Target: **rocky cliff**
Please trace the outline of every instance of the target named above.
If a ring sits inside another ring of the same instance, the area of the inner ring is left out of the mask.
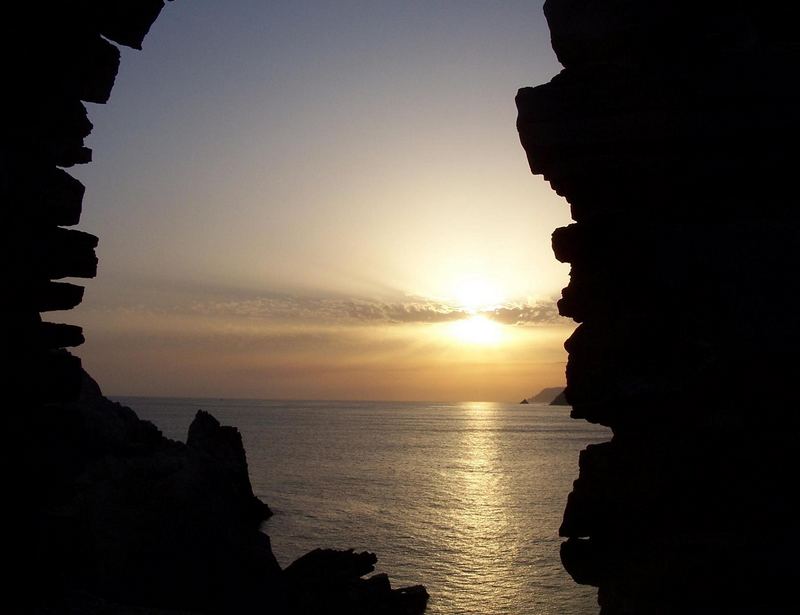
[[[114,83],[121,55],[116,44],[138,49],[164,4],[161,0],[45,0],[38,2],[13,2],[4,7],[2,33],[4,129],[0,138],[0,186],[4,219],[0,244],[3,279],[3,470],[7,536],[3,554],[7,571],[4,610],[12,613],[81,614],[196,612],[281,614],[328,613],[405,615],[424,612],[428,595],[422,586],[393,591],[385,574],[362,578],[374,570],[374,554],[316,549],[282,571],[271,552],[269,539],[258,527],[271,511],[252,494],[241,437],[234,428],[221,426],[210,414],[199,412],[189,430],[186,445],[165,439],[152,424],[142,421],[129,409],[108,401],[68,349],[84,341],[80,327],[44,321],[40,313],[71,309],[81,302],[84,288],[61,279],[95,277],[97,237],[71,228],[79,222],[84,187],[64,169],[92,160],[83,140],[93,129],[84,103],[106,103]]]
[[[104,398],[92,379],[85,375],[77,401],[42,406],[25,418],[25,430],[15,430],[19,440],[14,477],[25,476],[26,482],[13,492],[26,514],[20,524],[19,543],[5,555],[13,562],[17,593],[11,594],[21,611],[43,615],[53,613],[247,613],[295,615],[321,613],[405,615],[424,612],[428,595],[422,587],[392,589],[385,574],[363,578],[374,570],[374,554],[315,549],[282,570],[272,552],[269,537],[258,528],[272,513],[252,492],[242,440],[237,429],[221,425],[213,416],[200,410],[189,428],[186,444],[165,439],[153,425],[138,418],[132,410]]]
[[[796,145],[800,131],[797,78],[800,56],[799,10],[795,3],[714,1],[548,0],[544,7],[555,52],[565,69],[547,84],[520,90],[517,99],[519,133],[533,173],[543,175],[569,203],[574,223],[553,233],[553,249],[559,261],[571,263],[570,281],[559,303],[560,313],[581,324],[564,345],[569,353],[566,394],[574,417],[612,427],[612,441],[588,447],[580,456],[580,475],[568,500],[561,530],[563,564],[577,582],[598,586],[602,614],[779,613],[796,611],[798,517],[788,495],[798,474],[795,450],[798,432],[794,383],[798,367],[800,331],[794,312],[798,295],[798,211],[795,185]],[[764,396],[762,382],[775,383]]]

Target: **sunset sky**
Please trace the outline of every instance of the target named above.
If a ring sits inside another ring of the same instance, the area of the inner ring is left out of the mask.
[[[555,299],[567,281],[568,268],[554,261],[550,247],[551,230],[569,222],[568,207],[541,178],[531,176],[515,128],[514,96],[519,87],[545,82],[559,71],[539,3],[503,1],[352,2],[332,1],[191,0],[168,3],[139,52],[123,50],[122,66],[108,106],[88,105],[95,130],[86,143],[95,150],[93,164],[69,170],[87,185],[81,228],[100,236],[98,279],[89,281],[83,305],[62,318],[85,327],[87,342],[76,352],[107,394],[330,399],[456,400],[518,400],[544,386],[562,385],[566,353],[561,346],[573,323],[556,315]]]

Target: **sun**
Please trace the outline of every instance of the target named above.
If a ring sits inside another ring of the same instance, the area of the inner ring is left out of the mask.
[[[461,342],[480,345],[491,345],[496,344],[502,341],[503,335],[502,326],[498,323],[480,315],[474,315],[467,318],[455,321],[450,324],[450,333]]]
[[[496,287],[488,280],[482,277],[473,276],[459,278],[453,285],[453,294],[456,301],[460,308],[473,314],[477,312],[492,309],[502,303],[502,298],[500,293]]]

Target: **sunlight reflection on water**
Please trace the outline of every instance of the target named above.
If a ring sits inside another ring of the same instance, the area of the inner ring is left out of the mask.
[[[569,419],[566,408],[488,403],[445,404],[137,399],[122,400],[159,426],[168,436],[183,439],[194,412],[201,407],[212,412],[224,423],[237,425],[243,433],[254,489],[277,513],[264,527],[283,566],[315,546],[374,550],[379,556],[379,570],[388,572],[394,585],[424,583],[432,596],[428,612],[437,615],[480,614],[581,615],[597,611],[594,589],[576,586],[559,565],[557,532],[566,498],[577,472],[577,454],[587,444],[609,438],[607,430]]]

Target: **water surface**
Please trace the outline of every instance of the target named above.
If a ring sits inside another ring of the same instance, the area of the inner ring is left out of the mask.
[[[453,403],[321,402],[143,398],[116,398],[156,424],[167,437],[183,440],[195,412],[201,408],[214,414],[222,423],[237,426],[243,435],[254,490],[276,513],[262,528],[270,535],[277,558],[284,565],[316,546],[376,551],[380,570],[389,573],[394,586],[423,583],[431,595],[428,613],[444,615],[477,614],[526,614],[581,615],[598,612],[594,589],[577,586],[560,567],[557,532],[567,495],[577,474],[578,452],[590,443],[609,439],[608,430],[570,419],[566,407],[488,403]]]

